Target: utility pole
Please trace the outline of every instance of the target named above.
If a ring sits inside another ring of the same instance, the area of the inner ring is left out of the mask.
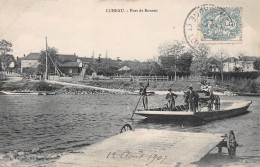
[[[94,60],[94,50],[92,53],[92,57]]]
[[[221,70],[220,68],[221,72],[221,80],[223,84],[223,55],[222,57],[223,52],[221,52],[221,59],[220,57],[221,63],[221,68],[220,66]]]
[[[47,36],[46,39],[46,65],[45,76],[45,80],[47,80],[48,70],[48,65],[47,64],[48,62],[47,57],[48,59],[47,51],[48,47],[47,42]]]
[[[176,54],[175,56],[175,82],[177,79],[177,62],[178,58]]]

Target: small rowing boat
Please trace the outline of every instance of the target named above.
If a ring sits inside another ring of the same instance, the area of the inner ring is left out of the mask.
[[[23,91],[0,91],[0,95],[54,95],[57,93],[53,92],[37,92]]]

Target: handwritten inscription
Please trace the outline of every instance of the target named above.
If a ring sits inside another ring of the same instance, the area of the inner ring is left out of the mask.
[[[157,163],[161,164],[167,159],[167,155],[150,154],[146,154],[142,152],[144,151],[137,152],[139,153],[128,151],[130,150],[126,150],[122,152],[109,152],[106,157],[106,158],[118,160],[119,159],[139,159],[144,161],[145,166],[148,166],[153,163]]]

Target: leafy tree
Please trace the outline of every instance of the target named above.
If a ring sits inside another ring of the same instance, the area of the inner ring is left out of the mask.
[[[208,70],[208,56],[210,49],[207,45],[203,44],[201,44],[196,48],[199,50],[191,50],[192,55],[194,55],[193,60],[191,64],[191,69],[190,67],[191,72],[195,75],[201,75],[205,74]]]
[[[58,57],[57,56],[58,51],[57,49],[53,47],[49,47],[47,51],[48,55],[47,60],[47,68],[49,73],[55,73],[55,65],[54,65],[57,61]],[[46,50],[41,50],[40,54],[40,58],[38,60],[39,64],[37,68],[37,72],[42,75],[45,74],[46,68]]]
[[[12,43],[4,39],[0,41],[0,64],[1,70],[4,70],[5,71],[8,66],[9,66],[10,62],[14,60],[13,55],[9,54],[13,51],[12,48]]]
[[[23,70],[23,74],[30,75],[36,75],[37,73],[37,69],[32,67],[25,67]]]
[[[185,48],[184,44],[182,42],[174,41],[167,41],[158,47],[159,57],[160,63],[165,70],[166,70],[168,74],[175,72],[175,74],[178,68],[178,59],[179,57],[183,52]]]
[[[4,39],[0,41],[0,53],[4,55],[9,54],[7,53],[12,52],[12,48],[10,47],[12,47],[12,43]]]
[[[190,71],[190,68],[192,61],[193,56],[192,53],[188,52],[186,52],[180,56],[177,63],[177,66],[180,72],[187,73],[191,72]]]
[[[258,58],[258,59],[254,61],[253,66],[254,64],[254,69],[258,71],[259,73],[260,71],[260,58]]]

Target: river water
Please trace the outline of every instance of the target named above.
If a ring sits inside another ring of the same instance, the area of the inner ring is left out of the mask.
[[[72,152],[92,144],[119,133],[120,128],[126,123],[130,123],[135,128],[148,128],[195,132],[213,133],[225,133],[232,129],[235,133],[238,143],[244,146],[237,149],[237,158],[231,160],[227,160],[227,154],[223,154],[223,157],[211,158],[216,156],[216,150],[212,150],[212,154],[208,155],[202,160],[201,164],[210,162],[214,164],[224,163],[228,164],[237,162],[247,164],[260,164],[259,119],[260,109],[259,98],[253,97],[221,96],[222,99],[250,100],[253,102],[249,108],[250,113],[243,115],[223,120],[216,121],[199,126],[183,125],[172,123],[163,123],[144,122],[142,117],[134,116],[133,120],[130,119],[139,97],[134,95],[124,95],[108,94],[106,95],[66,95],[44,96],[31,96],[27,95],[11,96],[0,96],[0,165],[4,166],[14,160],[13,155],[20,161],[25,161],[30,163],[41,162],[47,159],[55,160],[64,153]],[[149,107],[162,107],[166,102],[164,96],[159,95],[149,97]],[[178,97],[179,102],[183,97]],[[138,107],[142,107],[140,103]]]

